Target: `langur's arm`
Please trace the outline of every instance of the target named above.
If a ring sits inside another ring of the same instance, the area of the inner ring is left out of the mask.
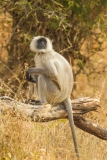
[[[38,68],[32,68],[28,69],[28,71],[26,73],[26,77],[28,81],[29,79],[29,82],[32,78],[30,77],[41,74],[45,75],[49,77],[58,84],[58,85],[61,90],[61,86],[59,80],[58,81],[57,71],[55,68],[53,71],[51,67],[51,70]]]
[[[49,70],[38,68],[30,68],[29,70],[28,68],[27,75],[33,76],[42,74],[47,76],[53,79],[54,78],[55,80],[55,75],[48,71]]]

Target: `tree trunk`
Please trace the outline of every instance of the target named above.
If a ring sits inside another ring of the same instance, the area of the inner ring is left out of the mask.
[[[9,112],[12,116],[16,116],[25,120],[29,120],[28,119],[35,122],[46,122],[54,120],[66,118],[68,117],[67,114],[66,108],[61,104],[59,104],[55,106],[48,104],[44,105],[37,105],[27,104],[14,100],[9,97],[5,96],[1,97],[0,98],[0,110],[1,114],[5,114]],[[98,107],[100,107],[98,99],[85,98],[82,98],[78,99],[72,100],[73,112],[74,122],[76,126],[84,131],[89,133],[101,139],[106,140],[107,140],[107,130],[95,124],[90,122],[83,118],[83,114],[84,114],[91,111],[97,111]]]

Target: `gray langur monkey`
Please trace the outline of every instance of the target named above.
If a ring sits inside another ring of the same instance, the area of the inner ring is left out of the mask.
[[[28,81],[32,82],[37,83],[37,90],[39,98],[41,103],[45,103],[56,104],[63,103],[66,108],[68,113],[68,117],[70,124],[71,129],[74,143],[75,149],[78,158],[79,160],[79,153],[78,148],[75,131],[74,124],[72,109],[71,98],[70,100],[70,95],[72,91],[73,85],[73,75],[71,67],[67,60],[62,56],[58,53],[54,51],[52,45],[51,41],[47,37],[41,36],[36,36],[38,37],[34,37],[30,44],[30,47],[31,51],[36,52],[35,58],[34,59],[35,63],[35,67],[33,68],[28,69],[28,70],[26,73],[26,77]]]

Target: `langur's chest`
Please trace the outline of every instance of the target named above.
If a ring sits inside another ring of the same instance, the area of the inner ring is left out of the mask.
[[[38,67],[42,67],[40,68],[44,67],[44,66],[48,61],[48,60],[46,56],[35,56],[34,60],[35,62],[35,66]]]

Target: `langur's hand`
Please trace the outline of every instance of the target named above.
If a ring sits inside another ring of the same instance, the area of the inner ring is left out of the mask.
[[[26,70],[26,78],[29,82],[36,83],[37,83],[38,75],[32,76],[31,77],[30,70],[29,68],[27,72]]]
[[[30,70],[26,71],[26,79],[31,82],[33,80],[29,72],[29,71]]]

